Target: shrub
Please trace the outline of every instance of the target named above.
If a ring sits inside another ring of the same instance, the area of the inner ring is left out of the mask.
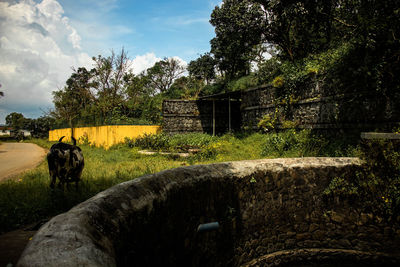
[[[264,115],[257,125],[259,129],[266,133],[273,131],[276,127],[277,121],[276,115],[272,116],[268,114],[267,114],[265,115]]]
[[[125,143],[130,147],[139,147],[143,149],[149,149],[157,151],[167,151],[182,152],[192,148],[204,148],[217,140],[217,138],[206,134],[198,133],[181,134],[171,135],[162,133],[160,134],[144,134],[144,135],[134,139],[125,138]]]
[[[361,157],[365,162],[362,169],[353,175],[347,174],[332,180],[330,184],[324,192],[328,200],[334,197],[338,197],[346,199],[351,199],[356,196],[364,210],[367,210],[385,218],[389,221],[395,220],[400,214],[400,142],[393,140],[368,140],[362,142],[360,146]]]
[[[284,83],[284,78],[281,76],[279,76],[275,78],[272,82],[273,87],[278,88],[279,88],[283,87]]]
[[[262,156],[290,156],[294,157],[311,156],[332,156],[332,153],[336,153],[336,150],[329,147],[331,142],[328,137],[314,133],[310,130],[305,129],[300,131],[294,129],[290,129],[277,133],[272,133],[267,136],[265,144],[262,150]],[[335,144],[336,147],[339,147],[341,142]],[[339,150],[344,149],[340,147]]]

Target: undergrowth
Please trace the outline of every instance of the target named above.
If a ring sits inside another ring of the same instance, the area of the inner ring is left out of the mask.
[[[360,158],[364,160],[364,165],[362,169],[352,173],[347,173],[340,177],[334,178],[324,192],[325,197],[328,201],[332,201],[335,197],[340,199],[358,203],[363,211],[377,215],[391,222],[400,222],[400,141],[396,140],[365,140],[360,145]]]

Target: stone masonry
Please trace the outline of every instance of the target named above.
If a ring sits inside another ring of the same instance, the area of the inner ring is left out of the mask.
[[[135,179],[115,186],[78,205],[66,213],[56,216],[41,228],[29,243],[17,266],[239,266],[256,266],[266,264],[277,266],[281,263],[316,259],[319,263],[331,260],[384,263],[386,267],[400,265],[400,229],[397,223],[388,223],[373,214],[359,210],[354,203],[339,201],[329,204],[324,202],[322,193],[333,178],[358,169],[362,163],[357,158],[294,158],[290,159],[271,159],[222,163],[184,167],[169,170]],[[218,221],[220,225],[218,230],[202,233],[196,232],[199,224]]]
[[[350,93],[340,93],[324,92],[321,85],[310,83],[308,90],[299,91],[293,97],[293,101],[289,108],[278,97],[279,89],[269,85],[262,86],[241,92],[241,101],[232,106],[232,120],[235,124],[234,130],[242,128],[257,130],[257,125],[264,115],[268,114],[272,117],[276,115],[282,120],[289,120],[297,123],[299,128],[323,129],[350,129],[358,131],[367,131],[379,128],[389,130],[400,123],[400,104],[392,99],[388,99],[382,96],[364,92]],[[210,133],[212,128],[212,101],[200,100],[168,100],[164,102],[163,109],[164,122],[163,131],[172,133],[199,132]],[[217,110],[217,126],[219,133],[227,132],[227,123],[228,117],[227,113],[226,102],[221,100],[216,104]]]

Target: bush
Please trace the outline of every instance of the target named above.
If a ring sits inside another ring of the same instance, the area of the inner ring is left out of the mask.
[[[258,84],[259,86],[257,77],[253,74],[251,74],[247,76],[244,76],[236,80],[230,81],[227,85],[227,90],[230,91],[235,91],[246,90],[252,87],[256,87]]]
[[[334,179],[327,188],[324,193],[328,200],[337,197],[345,199],[358,199],[362,208],[385,218],[389,221],[395,221],[400,214],[400,142],[395,140],[368,140],[361,143],[360,147],[361,157],[365,162],[363,168],[354,175],[348,174]]]
[[[290,129],[277,133],[273,133],[266,135],[266,141],[262,150],[262,156],[285,157],[321,156],[348,156],[355,155],[356,151],[357,140],[349,136],[345,136],[341,138],[327,134],[317,133],[311,130],[305,129],[299,131],[294,129]]]
[[[165,134],[144,134],[144,135],[134,139],[125,138],[125,143],[130,147],[139,147],[143,149],[149,149],[157,151],[162,151],[160,150],[168,151],[170,147],[169,143],[170,141],[169,140],[170,136]]]
[[[125,143],[130,147],[139,147],[143,149],[149,149],[157,151],[185,152],[189,149],[194,148],[206,148],[210,144],[216,141],[217,138],[206,134],[198,133],[180,134],[170,135],[162,133],[160,134],[146,134],[135,139],[126,138]]]

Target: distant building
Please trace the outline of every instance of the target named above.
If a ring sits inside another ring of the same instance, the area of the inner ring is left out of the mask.
[[[0,126],[0,136],[9,136],[11,133],[12,128],[10,127],[4,126]]]
[[[27,130],[21,130],[22,134],[23,132],[24,137],[30,137],[31,136],[31,132]]]
[[[11,136],[16,133],[15,132],[13,128],[8,126],[0,125],[0,136]],[[31,136],[31,132],[27,130],[20,130],[24,137],[29,137]]]

